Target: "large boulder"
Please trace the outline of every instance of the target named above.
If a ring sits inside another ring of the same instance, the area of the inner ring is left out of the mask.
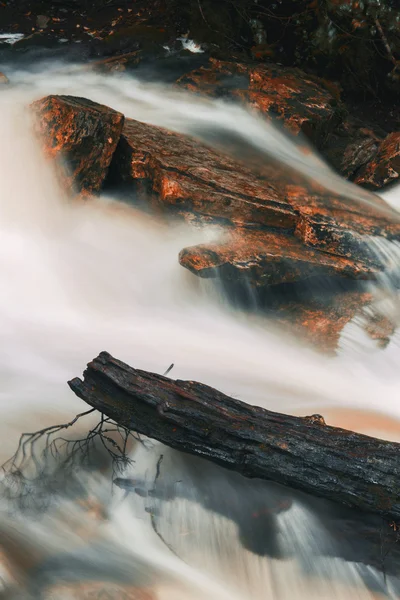
[[[302,300],[290,294],[279,308],[280,317],[297,330],[307,330],[306,338],[316,344],[322,338],[336,344],[342,327],[357,313],[358,308],[369,303],[359,282],[376,279],[386,267],[385,257],[371,246],[371,238],[400,239],[400,226],[397,214],[381,199],[368,191],[351,188],[338,179],[336,193],[329,174],[330,189],[284,166],[262,160],[247,164],[234,157],[211,148],[198,140],[155,126],[124,118],[120,113],[80,98],[50,96],[34,104],[39,132],[44,135],[46,152],[52,157],[63,156],[70,170],[62,173],[67,185],[86,194],[99,191],[107,174],[107,185],[123,186],[133,200],[143,202],[156,211],[184,219],[190,223],[212,224],[221,226],[222,235],[217,241],[183,249],[179,258],[181,265],[202,278],[216,278],[224,282],[227,289],[250,289],[257,297],[280,293],[278,288],[329,278],[355,290],[355,295],[339,296],[336,289],[330,292],[321,305],[312,299]],[[383,334],[375,323],[370,334],[378,340],[386,335],[388,326],[384,323]]]
[[[114,182],[132,185],[132,195],[139,195],[159,210],[167,210],[191,220],[200,218],[229,226],[280,228],[292,232],[306,245],[333,255],[347,258],[366,264],[367,260],[372,268],[379,267],[379,259],[369,247],[369,236],[377,236],[392,240],[400,240],[400,225],[397,213],[378,197],[363,191],[365,201],[347,198],[344,191],[335,193],[285,167],[263,163],[250,169],[243,162],[211,149],[197,140],[150,125],[127,119],[113,161],[110,174]]]
[[[264,63],[246,64],[210,59],[209,64],[181,77],[177,83],[189,90],[218,97],[231,98],[241,101],[265,115],[276,118],[293,134],[297,135],[301,132],[317,144],[321,143],[327,134],[331,130],[342,120],[343,112],[339,102],[339,92],[335,90],[333,84],[327,89],[326,82],[306,74],[298,69]]]
[[[157,127],[127,118],[112,164],[110,176],[115,183],[131,184],[133,195],[139,194],[149,201],[154,207],[163,210],[167,209],[190,220],[197,216],[231,225],[260,225],[288,229],[294,229],[296,222],[296,213],[276,186],[265,178],[255,178],[251,171],[233,159],[209,148],[197,140]]]
[[[63,185],[68,191],[75,191],[84,196],[99,192],[106,177],[110,163],[120,138],[125,116],[107,107],[86,99],[69,96],[53,96],[47,97],[35,102],[31,105],[35,118],[35,128],[43,143],[46,155],[52,159],[57,159],[58,172]]]

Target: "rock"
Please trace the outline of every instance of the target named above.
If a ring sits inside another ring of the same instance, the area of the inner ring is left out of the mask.
[[[400,133],[395,132],[388,135],[380,144],[375,155],[359,173],[354,181],[358,184],[371,188],[379,189],[392,182],[397,180],[400,175]]]
[[[64,187],[70,191],[77,191],[84,196],[98,192],[101,188],[120,137],[124,121],[124,115],[109,108],[86,99],[67,96],[49,96],[32,104],[32,109],[35,115],[36,130],[43,141],[46,155],[53,159],[58,159],[58,171]],[[62,158],[63,164],[59,164]]]
[[[371,129],[363,126],[363,123],[349,116],[328,137],[325,145],[321,151],[325,159],[344,177],[353,180],[360,168],[373,159],[385,134],[380,128]]]
[[[123,72],[127,69],[137,67],[141,61],[142,58],[140,50],[135,50],[135,51],[125,54],[117,56],[108,57],[104,59],[94,61],[90,63],[90,67],[101,72]]]
[[[121,138],[111,166],[111,180],[117,183],[134,184],[132,191],[134,195],[138,194],[150,201],[153,207],[163,210],[167,209],[188,219],[198,216],[214,219],[223,224],[258,225],[288,229],[293,229],[296,222],[296,214],[277,188],[267,180],[258,179],[240,163],[207,147],[197,140],[130,119],[126,119]]]
[[[302,185],[287,185],[286,190],[288,201],[298,214],[295,234],[306,244],[332,254],[348,257],[361,257],[364,261],[368,260],[378,268],[381,263],[375,249],[371,248],[370,237],[381,237],[391,241],[400,239],[400,225],[398,213],[378,197],[373,196],[357,201],[330,192],[308,181],[308,187],[303,181]]]
[[[307,342],[321,350],[328,353],[334,353],[336,349],[344,327],[352,320],[356,318],[359,326],[381,348],[385,347],[389,342],[395,330],[394,322],[387,316],[382,314],[374,304],[373,295],[369,292],[358,290],[350,290],[346,291],[337,291],[326,296],[323,300],[313,299],[304,300],[298,299],[285,304],[284,302],[280,305],[276,317],[277,323],[293,334],[299,335]]]
[[[9,83],[9,79],[7,77],[4,73],[0,72],[0,84],[7,84]]]
[[[398,214],[377,196],[362,191],[359,202],[324,189],[321,185],[290,172],[288,168],[269,164],[251,165],[251,170],[241,162],[209,148],[197,140],[156,127],[127,119],[110,170],[110,180],[118,184],[124,183],[132,186],[132,194],[140,197],[159,210],[168,210],[189,220],[204,219],[222,224],[255,227],[281,228],[292,231],[305,244],[333,255],[349,258],[369,265],[372,271],[384,267],[375,251],[370,249],[368,236],[378,236],[393,240],[400,240],[400,226]]]
[[[155,46],[155,48],[141,48],[128,53],[121,54],[114,56],[97,59],[90,63],[90,68],[103,72],[121,72],[134,70],[137,71],[137,76],[144,80],[154,80],[158,82],[175,83],[177,78],[207,62],[207,58],[202,54],[194,54],[188,50],[176,49],[172,43],[171,45]],[[101,54],[103,48],[100,43],[98,53]],[[93,51],[93,44],[90,45]]]
[[[298,69],[269,64],[256,64],[232,63],[211,58],[208,66],[200,68],[180,78],[177,83],[190,90],[215,96],[237,99],[253,107],[264,114],[277,119],[296,136],[301,132],[317,144],[321,143],[328,132],[341,121],[343,111],[337,99],[325,86],[324,81],[308,75]]]
[[[183,249],[179,256],[180,264],[198,276],[205,278],[219,278],[248,284],[254,287],[260,287],[300,281],[313,276],[338,276],[356,279],[373,279],[379,270],[372,268],[368,262],[364,263],[347,258],[329,255],[309,248],[293,236],[280,232],[263,231],[235,228],[229,232],[225,240],[196,246]]]
[[[12,47],[12,51],[25,52],[37,49],[50,49],[54,48],[58,46],[58,38],[54,35],[46,33],[40,31],[31,34],[14,43]]]
[[[364,307],[370,305],[373,299],[372,294],[359,290],[354,291],[341,291],[330,295],[322,301],[314,299],[290,301],[282,304],[276,314],[276,322],[290,333],[300,337],[306,342],[327,353],[334,353],[336,349],[343,329],[356,315],[360,314]]]

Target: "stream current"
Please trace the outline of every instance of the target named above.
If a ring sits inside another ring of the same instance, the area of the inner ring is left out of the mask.
[[[337,357],[322,356],[270,325],[267,320],[233,308],[215,288],[181,268],[176,257],[182,248],[214,237],[213,229],[190,229],[183,224],[167,223],[107,195],[79,204],[67,201],[30,130],[28,103],[51,93],[82,96],[110,106],[133,118],[196,136],[221,147],[223,135],[231,134],[263,153],[361,201],[370,201],[370,196],[337,178],[315,154],[304,155],[290,139],[259,118],[234,105],[198,99],[168,87],[123,76],[104,76],[73,66],[48,63],[33,69],[16,68],[7,73],[12,84],[0,92],[0,381],[0,452],[2,463],[14,453],[20,433],[69,420],[84,408],[65,383],[81,373],[86,363],[103,349],[136,367],[161,373],[173,362],[171,377],[201,381],[245,401],[273,410],[301,415],[321,412],[330,423],[400,442],[399,368],[400,338],[396,332],[385,349],[379,349],[353,321],[343,332]],[[107,517],[101,519],[82,509],[80,503],[59,497],[58,505],[40,518],[1,516],[0,539],[15,541],[5,543],[4,598],[79,597],[86,580],[133,587],[159,600],[271,600],[399,598],[400,582],[395,571],[387,575],[360,560],[356,552],[338,550],[324,516],[328,508],[311,504],[305,497],[291,496],[284,508],[254,522],[254,508],[266,501],[273,505],[288,493],[261,482],[247,480],[148,441],[132,448],[133,462],[126,475],[139,479],[150,491],[160,454],[164,455],[159,483],[162,499],[110,489],[111,475],[96,471],[78,474],[96,506],[105,505]],[[389,278],[382,283],[394,312],[400,307]],[[386,195],[389,202],[400,205],[400,193],[395,189]],[[5,589],[14,577],[17,587],[11,593]],[[78,425],[84,432],[89,417]],[[30,557],[29,569],[20,555]]]

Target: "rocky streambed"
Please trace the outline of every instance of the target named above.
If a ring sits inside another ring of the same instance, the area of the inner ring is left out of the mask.
[[[219,241],[181,249],[179,257],[180,264],[199,277],[214,279],[223,285],[228,297],[241,298],[242,305],[249,304],[249,296],[257,298],[258,308],[305,335],[306,339],[329,351],[335,348],[342,328],[357,314],[363,314],[366,331],[374,338],[385,344],[394,328],[388,317],[371,308],[373,299],[368,283],[378,280],[387,267],[386,258],[371,245],[371,238],[395,243],[400,237],[400,224],[396,212],[379,197],[355,188],[340,188],[341,180],[337,179],[338,193],[331,184],[328,188],[296,167],[268,159],[247,160],[247,150],[240,157],[235,149],[222,151],[196,138],[128,118],[113,109],[82,98],[67,96],[48,96],[34,103],[35,125],[47,156],[53,160],[64,188],[84,201],[104,189],[123,188],[127,198],[169,218],[185,220],[190,226],[218,225],[221,233]],[[221,80],[229,97],[236,98],[261,115],[262,119],[277,121],[295,135],[300,135],[298,152],[306,157],[311,151],[305,138],[317,145],[344,126],[345,112],[339,98],[335,98],[322,81],[307,77],[299,71],[276,66],[222,62],[210,59],[209,64],[178,79],[176,85],[195,93],[220,95]],[[395,147],[386,139],[377,145],[376,152],[365,167],[365,172],[389,170],[394,177]],[[309,291],[325,280],[337,282],[319,295]],[[226,83],[239,74],[243,83],[235,87]],[[391,159],[384,150],[385,144],[393,148]],[[359,179],[364,167],[357,169]]]
[[[83,200],[106,189],[124,188],[126,197],[172,219],[183,219],[192,226],[218,225],[221,232],[219,241],[181,249],[179,263],[199,277],[216,280],[230,299],[245,307],[254,306],[324,350],[334,351],[343,327],[355,316],[360,314],[366,331],[374,339],[385,345],[396,325],[373,304],[370,282],[379,280],[389,261],[370,239],[388,243],[400,240],[400,224],[396,212],[373,194],[400,178],[400,121],[392,98],[370,96],[361,101],[348,81],[332,68],[312,67],[303,55],[289,59],[289,38],[282,37],[282,62],[278,61],[270,23],[281,9],[270,7],[270,20],[262,18],[244,36],[245,44],[239,44],[239,25],[229,21],[234,37],[215,38],[210,27],[195,26],[189,17],[196,9],[188,3],[138,2],[101,2],[93,5],[73,0],[67,8],[56,2],[25,2],[23,10],[11,2],[2,8],[4,33],[0,56],[5,65],[31,64],[54,58],[80,63],[84,69],[165,81],[177,89],[199,96],[242,105],[295,140],[299,165],[317,150],[333,171],[315,157],[312,171],[264,155],[240,139],[218,144],[220,129],[191,137],[128,118],[114,110],[82,98],[52,95],[35,103],[36,127],[48,157],[54,159],[63,187]],[[366,10],[365,22],[373,18],[386,26],[396,15],[394,10],[373,16]],[[347,187],[336,175],[356,183],[357,187]],[[341,14],[341,2],[327,8]],[[353,20],[360,17],[357,6],[352,6]],[[8,83],[6,68],[1,81]],[[213,14],[222,9],[217,2]],[[270,36],[262,41],[262,30]]]

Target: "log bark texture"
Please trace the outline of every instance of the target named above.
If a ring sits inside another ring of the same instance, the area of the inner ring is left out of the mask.
[[[103,351],[98,357],[88,364],[83,380],[76,378],[69,382],[71,389],[84,401],[121,425],[159,441],[175,449],[205,458],[248,477],[269,480],[381,516],[391,521],[400,522],[400,444],[381,440],[326,425],[321,416],[298,417],[275,413],[230,397],[208,386],[192,381],[175,381],[160,375],[132,368]]]

